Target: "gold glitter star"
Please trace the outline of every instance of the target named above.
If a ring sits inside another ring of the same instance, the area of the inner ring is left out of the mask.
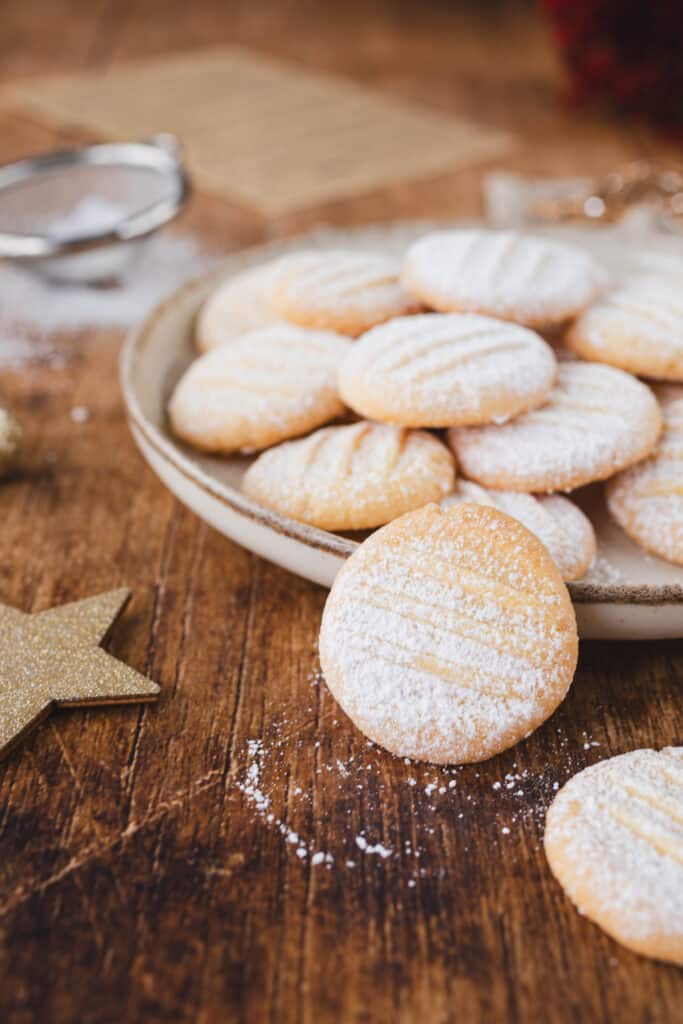
[[[35,614],[28,614],[0,603],[0,758],[57,705],[79,706],[153,700],[160,688],[147,678],[105,652],[99,647],[130,596],[130,592],[124,588]]]

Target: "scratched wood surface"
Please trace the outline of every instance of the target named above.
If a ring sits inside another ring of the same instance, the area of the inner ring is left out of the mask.
[[[605,755],[683,741],[680,701],[683,643],[584,644],[574,688],[554,718],[518,748],[484,765],[443,772],[404,763],[366,745],[337,708],[317,676],[316,639],[325,592],[253,557],[215,533],[172,499],[142,462],[128,434],[115,379],[119,332],[91,331],[59,340],[67,356],[63,369],[38,364],[0,377],[0,394],[24,420],[29,443],[19,476],[0,488],[0,599],[30,611],[125,584],[135,596],[109,642],[111,651],[162,684],[162,697],[154,707],[64,712],[54,716],[0,767],[0,1019],[9,1022],[299,1021],[652,1022],[683,1020],[682,972],[631,955],[578,915],[550,876],[541,848],[543,816],[556,784]],[[236,41],[517,132],[521,140],[507,166],[540,173],[600,172],[646,152],[668,157],[674,150],[634,129],[564,112],[555,103],[557,73],[542,27],[525,7],[384,2],[373,4],[110,2],[4,0],[0,63],[2,76],[106,65],[134,56]],[[466,171],[269,221],[208,197],[197,198],[182,227],[225,249],[305,228],[320,220],[344,224],[411,215],[472,215],[479,211],[479,169]],[[0,117],[0,158],[9,159],[78,137],[5,111]],[[81,403],[92,411],[88,423],[73,423],[68,410]]]

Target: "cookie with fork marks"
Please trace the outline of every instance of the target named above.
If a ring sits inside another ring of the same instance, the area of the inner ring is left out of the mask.
[[[556,373],[556,361],[550,346],[534,332],[520,326],[471,314],[432,314],[396,318],[369,331],[360,338],[349,352],[340,369],[339,382],[340,392],[346,403],[360,415],[396,425],[419,427],[442,427],[488,423],[505,420],[542,403],[550,392]]]
[[[607,759],[578,773],[559,791],[547,813],[544,849],[553,873],[579,911],[630,950],[683,966],[683,747],[672,747],[661,750],[642,749]]]
[[[606,287],[607,275],[588,253],[575,246],[552,240],[510,232],[474,228],[433,232],[416,241],[407,251],[403,264],[402,281],[406,290],[430,308],[443,312],[469,311],[497,317],[540,329],[551,328],[574,318]]]
[[[373,534],[353,554],[338,573],[326,604],[320,634],[320,661],[328,687],[346,713],[364,734],[396,755],[437,763],[465,763],[490,758],[526,737],[553,713],[571,685],[576,663],[578,644],[575,614],[560,573],[544,545],[518,522],[494,508],[470,504],[443,510],[433,504],[403,516]]]
[[[351,424],[323,428],[305,438],[279,445],[260,455],[246,473],[242,485],[245,493],[266,506],[300,521],[328,530],[360,530],[381,526],[408,511],[440,499],[452,489],[454,480],[454,461],[446,445],[429,433],[363,421]]]
[[[557,382],[544,405],[503,425],[452,429],[447,436],[464,476],[486,487],[530,493],[539,492],[569,491],[594,481],[603,480],[646,457],[656,445],[662,426],[661,411],[653,393],[646,385],[623,371],[607,366],[576,361],[559,363]]]

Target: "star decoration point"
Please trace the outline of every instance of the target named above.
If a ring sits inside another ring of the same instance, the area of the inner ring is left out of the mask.
[[[0,603],[0,757],[4,756],[23,736],[56,706],[81,706],[154,700],[160,688],[146,677],[104,651],[100,645],[130,597],[129,590],[120,589],[36,613],[26,613]]]

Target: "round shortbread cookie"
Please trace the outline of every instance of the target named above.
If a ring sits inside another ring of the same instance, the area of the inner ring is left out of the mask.
[[[202,353],[231,341],[245,333],[276,323],[278,319],[271,307],[271,295],[280,260],[275,260],[249,269],[235,275],[218,287],[207,299],[198,314],[195,326],[195,343]]]
[[[402,282],[407,290],[426,305],[442,312],[473,311],[535,327],[548,327],[576,317],[605,287],[606,275],[589,254],[571,245],[507,231],[495,231],[476,228],[435,232],[422,237],[408,249],[403,265]]]
[[[348,339],[330,332],[312,331],[286,324],[279,324],[249,333],[200,357],[190,366],[177,385],[168,407],[172,428],[179,437],[201,450],[226,453],[258,450],[307,432],[340,415],[344,410],[336,385],[339,365],[351,343]]]
[[[495,507],[520,522],[543,542],[550,553],[565,581],[578,580],[590,567],[596,554],[596,538],[591,522],[587,517],[572,501],[560,495],[536,495],[486,489],[475,483],[465,480],[457,480],[454,491],[440,502],[442,508],[469,502]]]
[[[642,749],[608,759],[579,772],[558,793],[548,811],[545,834],[545,848],[551,870],[577,908],[621,944],[641,954],[683,965],[683,746],[659,751]]]
[[[449,450],[435,437],[427,433],[361,421],[348,425],[324,428],[303,439],[286,443],[263,453],[251,466],[243,480],[243,492],[263,504],[293,518],[327,530],[353,530],[374,528],[431,501],[438,501],[452,489],[454,481],[454,460]]]
[[[604,479],[647,456],[656,444],[661,428],[661,415],[657,401],[648,387],[625,372],[602,365],[579,362],[559,363],[557,383],[546,404],[504,425],[454,429],[449,432],[449,441],[464,475],[485,486],[508,490],[528,492],[568,491],[593,481]]]
[[[348,250],[331,250],[296,253],[281,260],[271,305],[276,315],[300,325],[332,330],[352,336],[357,336],[375,325],[393,317],[411,313],[419,308],[419,304],[405,292],[399,281],[399,268],[382,256]]]
[[[532,331],[516,325],[472,314],[441,314],[430,313],[394,319],[367,332],[349,352],[340,369],[339,384],[341,396],[359,415],[403,426],[430,427],[488,423],[507,419],[540,404],[548,395],[555,379],[556,363],[551,347]]]
[[[683,296],[680,279],[635,278],[603,297],[587,309],[568,331],[564,340],[566,345],[582,358],[615,366],[641,376],[674,381],[683,381]]]
[[[568,592],[545,546],[519,523],[495,509],[469,503],[445,511],[433,504],[401,517],[369,537],[347,561],[336,578],[325,607],[320,636],[320,659],[326,682],[342,708],[365,735],[397,755],[439,763],[463,763],[484,760],[522,740],[550,716],[566,694],[574,674],[578,647],[576,621]]]
[[[615,520],[634,541],[650,552],[675,563],[683,564],[683,387],[668,386],[657,389],[664,422],[664,429],[658,445],[650,457],[608,481],[606,487],[608,509]]]

